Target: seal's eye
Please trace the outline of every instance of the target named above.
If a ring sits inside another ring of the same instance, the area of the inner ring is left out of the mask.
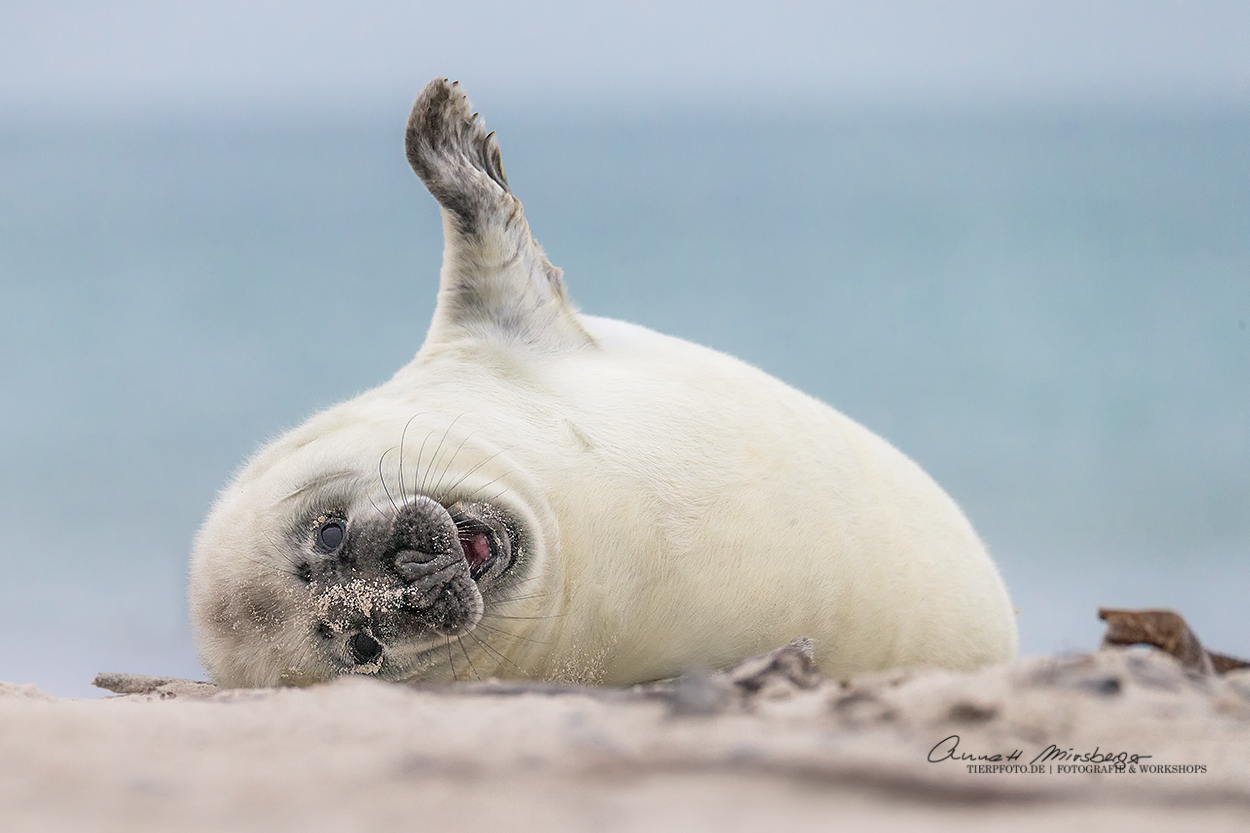
[[[345,524],[341,519],[331,518],[322,522],[316,530],[316,545],[319,550],[326,553],[331,553],[338,549],[341,545],[345,536]]]

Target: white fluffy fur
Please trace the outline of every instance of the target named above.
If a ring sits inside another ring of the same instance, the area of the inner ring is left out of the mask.
[[[542,293],[540,315],[527,300],[551,273],[538,247],[508,261],[517,224],[485,234],[464,234],[449,220],[439,308],[424,347],[390,382],[317,415],[261,451],[220,496],[195,543],[189,595],[202,659],[213,678],[230,686],[309,682],[332,672],[308,657],[308,590],[289,575],[291,518],[333,495],[355,512],[375,513],[419,490],[490,497],[509,507],[527,529],[532,544],[521,590],[492,605],[480,628],[423,677],[509,676],[626,684],[727,664],[803,636],[813,637],[818,664],[829,675],[913,664],[964,669],[1012,660],[1018,643],[1012,608],[996,568],[959,508],[917,465],[856,422],[752,367],[718,352],[630,324],[578,315],[564,302],[562,287]],[[496,195],[530,238],[519,205],[505,187]],[[474,284],[491,287],[474,310],[458,299]]]

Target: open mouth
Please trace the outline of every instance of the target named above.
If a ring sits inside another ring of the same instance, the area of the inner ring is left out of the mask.
[[[490,504],[480,503],[455,503],[447,508],[455,524],[460,543],[472,578],[478,583],[498,577],[511,567],[517,550],[515,528],[500,511]]]
[[[471,529],[459,528],[458,532],[461,545],[472,576],[476,580],[488,570],[493,560],[498,557],[497,548],[492,541],[492,537],[487,529]]]

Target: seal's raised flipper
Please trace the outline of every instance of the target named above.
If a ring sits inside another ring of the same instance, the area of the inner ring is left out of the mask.
[[[411,166],[443,209],[445,244],[438,303],[426,345],[455,342],[465,338],[491,337],[534,344],[548,349],[584,346],[594,343],[578,322],[565,298],[561,271],[550,263],[531,236],[520,201],[512,194],[503,171],[500,152],[493,133],[487,133],[456,83],[437,78],[425,87],[416,100],[406,131],[406,152]]]

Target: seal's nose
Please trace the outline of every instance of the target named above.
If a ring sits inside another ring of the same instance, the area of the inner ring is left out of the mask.
[[[372,663],[380,657],[383,651],[382,645],[375,639],[363,631],[354,635],[350,640],[350,649],[354,660],[359,664],[364,665]]]

